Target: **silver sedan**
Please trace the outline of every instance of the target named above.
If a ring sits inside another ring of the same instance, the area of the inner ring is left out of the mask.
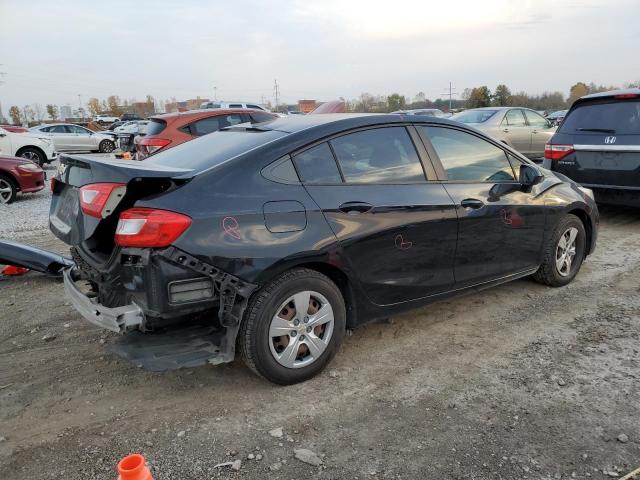
[[[33,132],[42,133],[52,138],[56,150],[61,152],[82,151],[91,151],[105,153],[109,153],[115,150],[116,146],[111,136],[92,131],[88,129],[74,124],[59,123],[57,124],[49,124],[37,126],[30,129]]]
[[[545,145],[553,135],[557,128],[549,121],[533,110],[519,107],[488,107],[463,111],[453,116],[449,119],[470,125],[498,140],[510,146],[528,157],[535,159],[541,159],[544,155]]]

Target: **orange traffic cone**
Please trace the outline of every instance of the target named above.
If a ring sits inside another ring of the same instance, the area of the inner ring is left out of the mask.
[[[119,474],[118,480],[154,480],[149,469],[146,465],[144,457],[140,454],[130,454],[122,459],[117,466],[117,470]]]
[[[30,270],[28,268],[20,267],[12,265],[6,265],[0,272],[0,274],[8,276],[17,275],[21,275],[26,273]]]

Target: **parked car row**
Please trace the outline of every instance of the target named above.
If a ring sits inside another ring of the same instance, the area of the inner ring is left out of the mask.
[[[52,140],[56,150],[59,152],[68,152],[87,151],[105,153],[109,153],[115,150],[116,146],[113,136],[102,132],[95,132],[84,127],[78,125],[66,123],[57,123],[41,125],[31,128],[30,131],[49,136]]]

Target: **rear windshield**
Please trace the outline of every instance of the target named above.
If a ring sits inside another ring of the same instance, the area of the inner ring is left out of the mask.
[[[640,100],[625,100],[616,102],[590,103],[579,106],[572,111],[565,118],[560,130],[563,133],[570,133],[596,131],[600,130],[618,134],[640,134]]]
[[[230,130],[224,130],[212,133],[182,144],[163,152],[159,153],[144,161],[147,163],[165,166],[192,169],[200,171],[223,163],[227,160],[282,137],[288,134],[279,131],[265,130],[238,131]]]
[[[486,121],[494,115],[498,110],[476,110],[472,111],[462,112],[458,114],[451,117],[451,119],[462,123],[482,123]]]
[[[148,124],[146,126],[145,131],[146,135],[155,135],[161,133],[165,129],[167,125],[166,121],[158,119],[150,119]]]

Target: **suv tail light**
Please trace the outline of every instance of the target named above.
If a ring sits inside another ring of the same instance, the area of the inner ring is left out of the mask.
[[[574,151],[573,145],[566,144],[558,145],[554,145],[547,143],[545,147],[544,155],[545,159],[556,160],[560,160]]]
[[[141,247],[160,248],[169,246],[191,225],[192,221],[188,216],[171,211],[147,208],[132,208],[121,212],[115,235],[115,243],[120,246],[127,247]]]
[[[635,93],[627,93],[623,94],[619,94],[614,96],[614,98],[619,99],[623,99],[636,98],[640,97],[640,95]]]
[[[118,183],[97,183],[84,186],[80,188],[80,204],[83,212],[88,215],[97,218],[104,218],[111,214],[118,204],[126,192],[126,184]],[[54,183],[51,188],[55,188]]]
[[[171,139],[157,138],[144,138],[144,137],[140,139],[138,146],[144,155],[150,155],[165,147],[171,143]]]

